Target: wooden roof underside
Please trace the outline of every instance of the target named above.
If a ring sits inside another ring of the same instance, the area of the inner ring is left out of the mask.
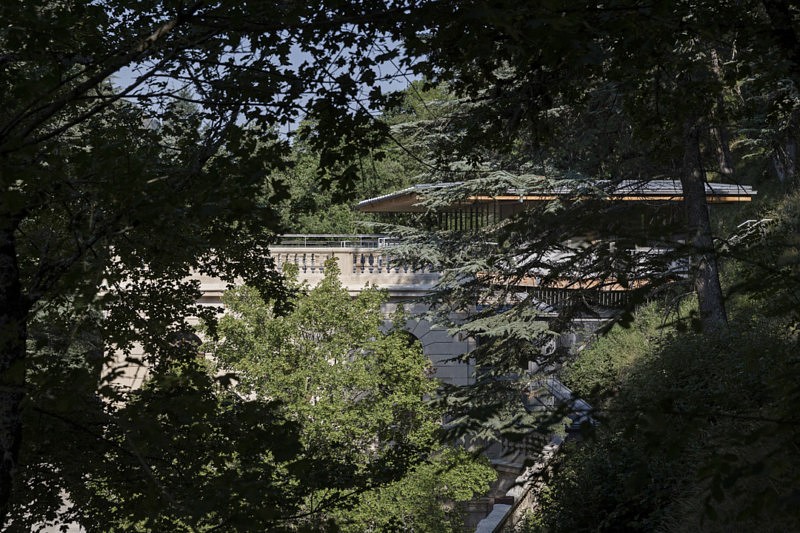
[[[423,201],[423,195],[413,190],[397,193],[360,202],[357,207],[358,211],[376,213],[403,213],[426,212],[425,207],[419,204]],[[459,202],[453,204],[449,210],[457,210],[464,206],[472,206],[490,204],[495,201],[504,204],[519,204],[534,203],[553,200],[566,195],[558,194],[526,194],[522,195],[484,196],[471,196]],[[641,202],[683,202],[683,195],[667,194],[623,194],[619,195],[609,195],[605,198],[610,201]],[[712,193],[707,195],[707,203],[724,204],[750,202],[753,197],[749,194],[728,194]]]

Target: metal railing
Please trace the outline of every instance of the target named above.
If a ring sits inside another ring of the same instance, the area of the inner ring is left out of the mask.
[[[397,243],[397,239],[385,235],[375,234],[285,234],[278,237],[277,246],[303,247],[326,248],[380,248]]]

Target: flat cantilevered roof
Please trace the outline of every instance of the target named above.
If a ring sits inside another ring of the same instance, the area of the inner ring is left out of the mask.
[[[510,188],[500,194],[470,194],[452,206],[496,202],[512,202],[519,203],[549,201],[560,197],[589,196],[590,187],[598,197],[616,201],[652,202],[683,202],[683,191],[679,180],[658,179],[656,180],[625,180],[615,183],[607,180],[581,183],[581,189],[588,191],[582,195],[572,182],[572,186],[554,186],[542,187],[540,191],[533,188],[526,189]],[[421,203],[426,196],[439,190],[457,187],[465,183],[452,181],[451,183],[419,184],[394,192],[359,202],[356,207],[361,212],[424,212],[425,208]],[[751,186],[726,183],[705,183],[708,203],[732,203],[749,202],[756,193]]]

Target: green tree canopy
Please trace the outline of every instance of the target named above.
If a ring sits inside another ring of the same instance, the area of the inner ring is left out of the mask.
[[[27,338],[35,316],[44,310],[103,318],[98,328],[109,357],[117,346],[127,353],[139,341],[151,359],[166,361],[180,351],[165,340],[190,330],[184,317],[199,313],[196,284],[185,280],[192,269],[230,281],[239,277],[276,296],[281,282],[265,257],[265,247],[280,220],[272,208],[286,192],[270,174],[287,166],[288,137],[276,134],[305,114],[317,124],[307,140],[320,155],[318,166],[335,170],[330,179],[346,182],[356,176],[349,162],[379,140],[381,129],[369,112],[383,101],[379,64],[403,56],[400,47],[389,47],[382,55],[372,52],[377,41],[401,41],[409,11],[406,5],[378,2],[246,3],[113,0],[96,4],[53,0],[16,1],[0,5],[0,90],[5,95],[0,120],[0,457],[0,522],[5,514],[18,464],[25,413],[21,408],[26,394],[56,393],[30,389]]]
[[[221,370],[235,370],[239,380],[236,389],[246,397],[280,401],[287,418],[299,428],[302,451],[298,459],[309,466],[308,477],[294,480],[304,495],[304,508],[313,527],[323,527],[327,520],[338,520],[342,526],[356,520],[358,524],[393,523],[413,529],[418,521],[440,522],[437,527],[448,529],[448,516],[441,507],[448,499],[465,500],[486,489],[495,473],[464,451],[441,449],[436,436],[443,414],[427,401],[438,385],[430,376],[430,363],[422,353],[420,343],[402,329],[405,318],[400,310],[387,334],[383,332],[385,320],[381,307],[387,295],[373,288],[366,288],[353,298],[341,284],[335,259],[325,262],[325,277],[315,288],[299,287],[299,294],[291,300],[292,312],[278,317],[253,288],[243,287],[227,292],[223,299],[229,312],[219,321],[220,340],[205,345],[217,360]],[[424,481],[421,494],[406,499],[400,493],[415,480]],[[446,479],[459,475],[471,476],[445,487]],[[357,502],[361,502],[354,516],[347,509]],[[432,519],[424,509],[438,510]]]

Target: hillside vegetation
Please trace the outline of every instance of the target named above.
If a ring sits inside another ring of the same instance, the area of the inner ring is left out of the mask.
[[[792,191],[763,211],[774,219],[764,234],[753,240],[737,260],[727,260],[724,284],[729,292],[730,325],[725,331],[700,333],[692,329],[696,305],[691,299],[674,308],[662,299],[640,308],[629,328],[618,327],[596,341],[563,370],[563,380],[596,408],[597,427],[587,429],[584,439],[565,446],[536,508],[526,521],[525,531],[794,531],[800,529],[800,510],[797,505],[800,464],[797,460],[800,435],[796,406],[800,395],[800,353],[797,336],[798,300],[798,194]]]

